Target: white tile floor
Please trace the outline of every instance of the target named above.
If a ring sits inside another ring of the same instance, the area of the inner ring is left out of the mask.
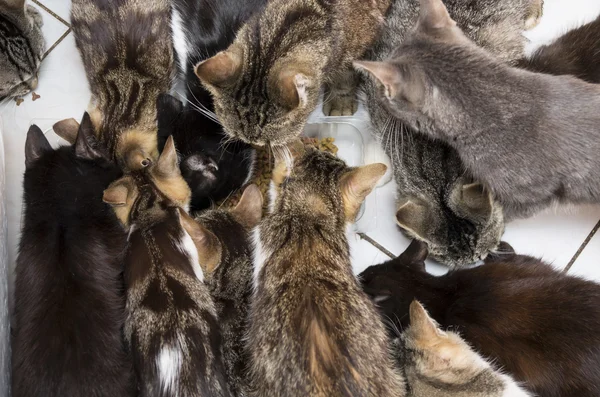
[[[37,93],[42,96],[33,103],[31,95],[19,106],[12,100],[0,105],[0,130],[4,138],[6,161],[7,205],[9,232],[9,263],[15,263],[21,214],[22,176],[24,169],[24,145],[26,133],[30,124],[36,123],[45,131],[50,129],[53,122],[70,117],[80,118],[89,101],[89,90],[83,67],[69,27],[69,16],[70,0],[34,0],[32,4],[42,10],[44,21],[43,31],[47,41],[48,54],[43,62]],[[570,264],[569,271],[593,279],[600,280],[600,234],[594,237],[595,227],[600,220],[600,205],[543,214],[530,219],[514,222],[508,225],[504,239],[514,246],[518,252],[542,257],[562,270]],[[530,49],[547,42],[571,28],[593,19],[600,13],[600,0],[546,0],[544,16],[540,25],[526,35],[531,40]],[[367,234],[369,238],[394,255],[401,253],[409,242],[399,231],[394,222],[394,206],[395,186],[391,183],[377,190],[377,228]],[[372,244],[357,235],[351,242],[355,269],[358,273],[368,266],[388,259],[387,255]],[[435,273],[445,272],[445,267],[431,262],[428,269]],[[588,245],[581,251],[582,244],[589,239]]]

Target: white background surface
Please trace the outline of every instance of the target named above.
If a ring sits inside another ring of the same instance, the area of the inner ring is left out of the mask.
[[[39,0],[34,6],[43,6],[44,30],[48,49],[54,46],[43,62],[37,93],[42,96],[34,102],[29,95],[19,107],[13,100],[0,104],[0,127],[4,140],[6,156],[6,206],[8,217],[9,280],[12,280],[12,265],[16,257],[21,214],[22,176],[24,169],[24,143],[29,124],[36,123],[46,132],[55,121],[68,117],[81,118],[89,99],[89,91],[83,67],[69,27],[69,0]],[[573,258],[600,219],[600,206],[590,206],[542,214],[531,219],[514,222],[508,225],[504,239],[510,243],[519,253],[535,255],[553,263],[557,268],[564,269]],[[547,43],[569,29],[594,19],[600,12],[600,0],[546,0],[544,16],[540,25],[525,35],[532,40],[528,48],[533,48],[542,43]],[[400,232],[394,223],[395,203],[395,185],[390,183],[377,191],[377,229],[369,233],[369,237],[396,255],[402,252],[409,242]],[[570,271],[583,276],[600,280],[600,236],[595,236],[577,258]],[[354,266],[357,272],[389,258],[370,243],[356,236],[351,240]],[[429,269],[437,273],[446,271],[444,267],[431,263]]]

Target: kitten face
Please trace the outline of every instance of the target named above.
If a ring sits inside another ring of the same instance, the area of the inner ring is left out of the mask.
[[[3,37],[4,47],[0,54],[0,98],[23,96],[36,88],[38,83],[38,72],[45,47],[45,42],[41,32],[43,21],[40,12],[31,6],[25,6],[23,1],[11,1],[0,5],[0,30]]]
[[[228,49],[201,63],[196,66],[196,73],[204,85],[213,94],[215,111],[227,134],[248,143],[259,145],[283,145],[301,134],[309,115],[316,107],[319,99],[320,83],[315,77],[314,68],[282,60],[276,61],[274,66],[269,63],[254,59],[249,55],[260,51],[250,42],[239,39]],[[264,76],[260,85],[253,80],[255,75]]]
[[[111,184],[104,192],[103,200],[112,206],[119,220],[126,226],[130,226],[134,223],[152,221],[152,218],[164,216],[168,208],[177,207],[187,209],[191,195],[190,189],[185,181],[181,176],[177,162],[177,156],[172,138],[169,138],[161,155],[157,161],[146,168],[127,175]]]

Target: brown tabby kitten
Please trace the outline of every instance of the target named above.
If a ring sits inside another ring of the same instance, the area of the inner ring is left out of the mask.
[[[410,327],[401,335],[400,358],[403,364],[409,390],[409,396],[414,397],[531,397],[532,395],[525,391],[510,377],[496,370],[467,344],[457,333],[450,331],[442,331],[437,324],[418,301],[413,301],[410,306]]]
[[[127,292],[125,335],[133,356],[141,397],[163,396],[230,396],[222,355],[221,336],[215,305],[204,282],[204,272],[209,272],[220,264],[222,248],[216,236],[191,218],[182,208],[188,205],[191,193],[180,173],[173,139],[169,138],[159,159],[147,168],[133,172],[114,182],[104,192],[103,200],[112,205],[120,221],[129,228],[129,244],[125,262],[125,281]]]
[[[159,94],[169,89],[174,70],[170,22],[170,4],[168,0],[73,0],[71,19],[77,46],[82,57],[93,96],[88,109],[100,140],[109,148],[110,153],[125,170],[143,168],[158,157],[156,145],[156,101]]]
[[[362,202],[386,171],[384,164],[374,164],[358,168],[350,168],[341,160],[315,149],[306,148],[304,155],[300,154],[288,176],[284,166],[278,165],[272,183],[271,212],[255,230],[254,272],[255,277],[247,346],[251,356],[251,396],[405,396],[403,379],[395,369],[384,328],[372,303],[361,290],[351,268],[348,243],[345,233],[347,225],[354,221]]]
[[[252,264],[249,233],[260,221],[262,214],[262,197],[260,191],[256,185],[250,185],[244,192],[240,201],[234,210],[230,211],[215,209],[202,212],[194,219],[215,235],[220,244],[220,263],[216,268],[205,271],[205,282],[214,301],[223,339],[223,358],[230,388],[233,395],[238,396],[246,395],[247,382],[246,377],[248,359],[244,346],[244,339],[247,328],[247,321],[252,289]]]
[[[328,90],[325,113],[330,115],[351,114],[356,111],[355,86],[354,75],[350,66],[351,61],[362,55],[375,38],[391,0],[273,0],[268,3],[263,13],[255,16],[242,27],[233,43],[228,49],[197,65],[196,74],[214,97],[215,111],[227,134],[249,143],[260,145],[270,144],[281,145],[300,135],[309,115],[317,106],[321,89],[325,85]]]

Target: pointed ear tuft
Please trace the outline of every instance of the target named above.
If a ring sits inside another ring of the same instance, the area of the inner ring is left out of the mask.
[[[428,31],[433,30],[449,28],[455,26],[456,24],[449,15],[445,6],[441,0],[420,0],[419,27],[423,28]]]
[[[197,64],[195,68],[195,73],[200,80],[205,84],[219,88],[223,88],[233,84],[238,78],[242,70],[243,58],[243,50],[241,46],[237,44],[233,44],[226,50],[220,52],[208,59]]]
[[[263,199],[259,188],[256,185],[252,184],[245,189],[239,202],[233,210],[231,210],[231,213],[238,222],[243,225],[246,229],[250,229],[258,225],[262,217]]]
[[[100,145],[96,138],[95,131],[89,115],[86,111],[84,115],[75,139],[75,153],[77,157],[88,160],[103,159],[109,159],[108,155]]]
[[[114,207],[118,207],[126,205],[127,201],[130,191],[130,187],[125,183],[121,180],[117,180],[110,185],[103,193],[103,202],[104,202]]]
[[[400,84],[402,80],[401,72],[398,67],[391,63],[387,62],[361,61],[354,61],[353,65],[356,70],[366,73],[376,79],[384,88],[385,95],[388,99],[392,99],[396,97],[400,90]]]
[[[174,143],[173,137],[170,135],[166,142],[163,150],[157,162],[155,170],[162,176],[167,177],[175,177],[180,175],[180,170],[179,170],[177,154]]]
[[[281,100],[284,107],[290,110],[306,106],[308,101],[308,89],[311,85],[311,81],[304,73],[299,73],[292,69],[285,69],[280,72],[278,79],[278,82]]]
[[[203,271],[204,272],[210,274],[220,265],[222,250],[221,244],[216,235],[201,224],[193,219],[186,211],[181,208],[178,208],[179,219],[182,227],[190,236],[198,252],[199,264]]]
[[[411,304],[409,309],[410,317],[410,329],[422,340],[438,337],[440,334],[437,323],[431,318],[423,306],[418,301],[414,300]]]
[[[399,257],[400,261],[404,264],[416,264],[414,263],[422,264],[422,270],[425,271],[425,265],[424,261],[427,259],[428,253],[428,249],[427,244],[423,242],[416,239],[413,239],[409,246],[407,248]]]
[[[410,200],[406,200],[405,202],[400,204],[396,214],[396,219],[398,226],[407,231],[410,235],[417,236],[421,238],[424,238],[426,234],[426,230],[428,215],[427,213],[428,209],[426,206]]]
[[[361,205],[365,198],[373,189],[387,171],[387,165],[380,163],[375,163],[353,169],[342,176],[340,183],[341,187],[341,192],[345,211],[346,219],[351,222],[355,221],[356,216]]]
[[[34,124],[29,129],[27,135],[25,146],[25,160],[26,168],[28,168],[38,159],[42,156],[44,152],[52,151],[52,148],[50,144],[44,134],[38,126]]]
[[[73,118],[68,118],[70,119],[65,119],[58,122],[53,125],[53,129],[56,134],[63,139],[71,144],[74,144],[76,140],[79,127],[79,123]]]

